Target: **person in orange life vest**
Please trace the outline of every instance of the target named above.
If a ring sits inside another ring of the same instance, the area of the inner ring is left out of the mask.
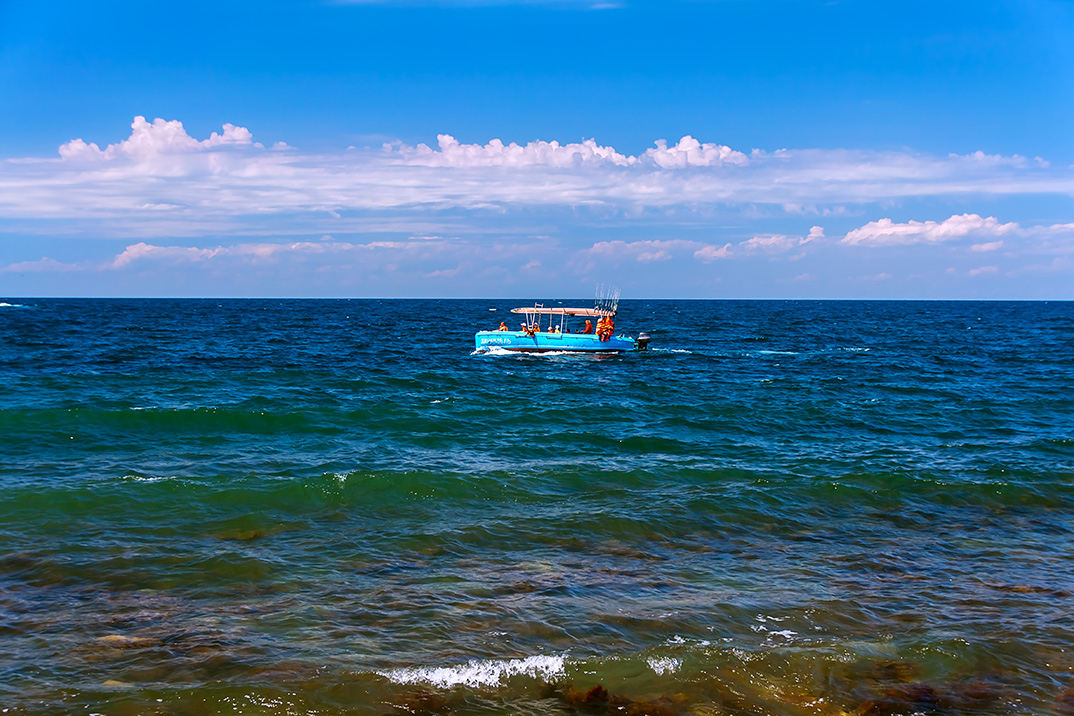
[[[509,331],[508,327],[504,321],[501,321],[499,328],[496,330],[501,331]]]
[[[590,334],[594,333],[594,329],[591,320],[586,319],[585,326],[581,332],[583,334]]]
[[[607,341],[612,335],[614,331],[614,323],[611,317],[606,317],[598,321],[598,327],[597,332],[601,341]]]

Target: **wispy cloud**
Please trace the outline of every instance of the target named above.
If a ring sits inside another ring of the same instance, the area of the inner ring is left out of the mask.
[[[759,235],[738,244],[737,250],[749,252],[781,253],[824,238],[824,232],[823,227],[813,226],[807,235],[803,236],[777,234]]]
[[[743,151],[686,136],[673,143],[661,140],[637,155],[592,140],[563,144],[554,141],[463,143],[441,134],[435,147],[394,142],[379,148],[346,150],[335,154],[308,154],[281,143],[266,148],[245,128],[229,124],[204,140],[191,137],[180,122],[137,118],[126,140],[102,147],[79,138],[61,145],[58,158],[9,159],[0,164],[0,221],[36,221],[37,231],[78,233],[103,220],[126,235],[144,238],[272,231],[279,235],[342,231],[349,223],[404,210],[411,218],[451,210],[501,213],[536,207],[563,207],[632,215],[642,212],[744,211],[761,205],[785,216],[843,214],[846,207],[924,197],[958,198],[1028,194],[1074,195],[1074,171],[1021,157],[980,154],[939,156],[906,153],[830,150]],[[869,224],[847,238],[849,244],[933,242],[965,228],[949,219],[940,225]]]
[[[693,255],[693,257],[705,263],[710,263],[715,260],[727,258],[731,255],[731,243],[727,242],[721,246],[713,245],[704,246],[696,250]]]
[[[83,270],[86,266],[75,263],[67,263],[59,261],[46,257],[37,260],[17,262],[4,266],[0,266],[0,273],[35,273],[76,271]]]
[[[706,245],[700,242],[681,240],[653,240],[631,241],[614,240],[598,242],[584,252],[592,257],[598,257],[603,260],[620,261],[636,261],[642,263],[670,260],[677,253],[695,252]]]
[[[972,283],[983,291],[1036,274],[1061,284],[1074,254],[1074,223],[1037,224],[970,211],[989,199],[1029,194],[1074,197],[1074,169],[1016,155],[946,155],[836,150],[745,151],[688,136],[631,153],[596,140],[463,143],[445,134],[429,145],[396,142],[318,155],[280,143],[260,142],[244,127],[228,124],[206,137],[192,137],[180,122],[138,118],[126,138],[111,144],[76,139],[61,145],[57,156],[0,160],[0,231],[21,240],[8,243],[0,268],[8,281],[100,284],[192,285],[209,276],[274,285],[348,286],[436,285],[508,287],[556,281],[573,286],[618,275],[661,286],[690,284],[694,294],[708,292],[716,282],[750,293],[758,277],[823,293],[832,285],[901,285],[919,274]],[[57,243],[72,235],[123,241],[114,245]],[[912,213],[936,205],[959,206],[937,216]],[[917,271],[922,265],[952,267],[953,273]],[[51,237],[38,254],[33,251],[34,235]]]

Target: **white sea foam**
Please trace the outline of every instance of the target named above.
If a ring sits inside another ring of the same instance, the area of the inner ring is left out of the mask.
[[[21,304],[15,304],[4,302],[0,302],[0,308],[28,308],[28,306]]]
[[[647,660],[649,667],[658,675],[673,673],[678,670],[681,665],[681,660],[669,657],[649,657]]]
[[[526,352],[514,351],[499,347],[490,347],[473,350],[470,355],[487,356],[543,357],[572,356],[576,356],[607,355],[596,354],[585,351],[564,351]]]
[[[459,665],[439,667],[405,667],[375,672],[398,684],[428,684],[445,688],[460,686],[480,687],[500,685],[505,679],[519,675],[547,679],[564,675],[565,657],[539,655],[520,659],[500,660],[475,660]]]
[[[183,480],[182,476],[177,475],[163,476],[148,476],[129,473],[122,476],[120,479],[124,481],[154,483],[175,480]]]

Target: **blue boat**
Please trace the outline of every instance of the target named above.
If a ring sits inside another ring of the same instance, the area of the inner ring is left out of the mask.
[[[636,338],[614,334],[614,323],[610,323],[616,314],[615,304],[589,308],[547,307],[536,303],[534,307],[513,308],[511,313],[527,315],[519,330],[505,329],[506,323],[502,323],[499,330],[478,331],[475,335],[475,350],[481,353],[509,352],[514,353],[578,353],[613,354],[647,349],[650,337],[643,332]],[[593,319],[597,319],[597,326],[586,332],[581,324],[583,320],[591,326]],[[577,332],[572,332],[570,321],[573,317]]]

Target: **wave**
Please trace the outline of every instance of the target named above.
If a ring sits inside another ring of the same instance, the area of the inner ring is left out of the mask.
[[[565,676],[566,657],[559,655],[539,655],[516,659],[500,660],[494,659],[469,661],[460,665],[433,667],[403,667],[375,672],[398,684],[424,684],[445,688],[460,686],[479,687],[488,687],[501,685],[509,678],[520,675],[545,680],[552,680]]]

